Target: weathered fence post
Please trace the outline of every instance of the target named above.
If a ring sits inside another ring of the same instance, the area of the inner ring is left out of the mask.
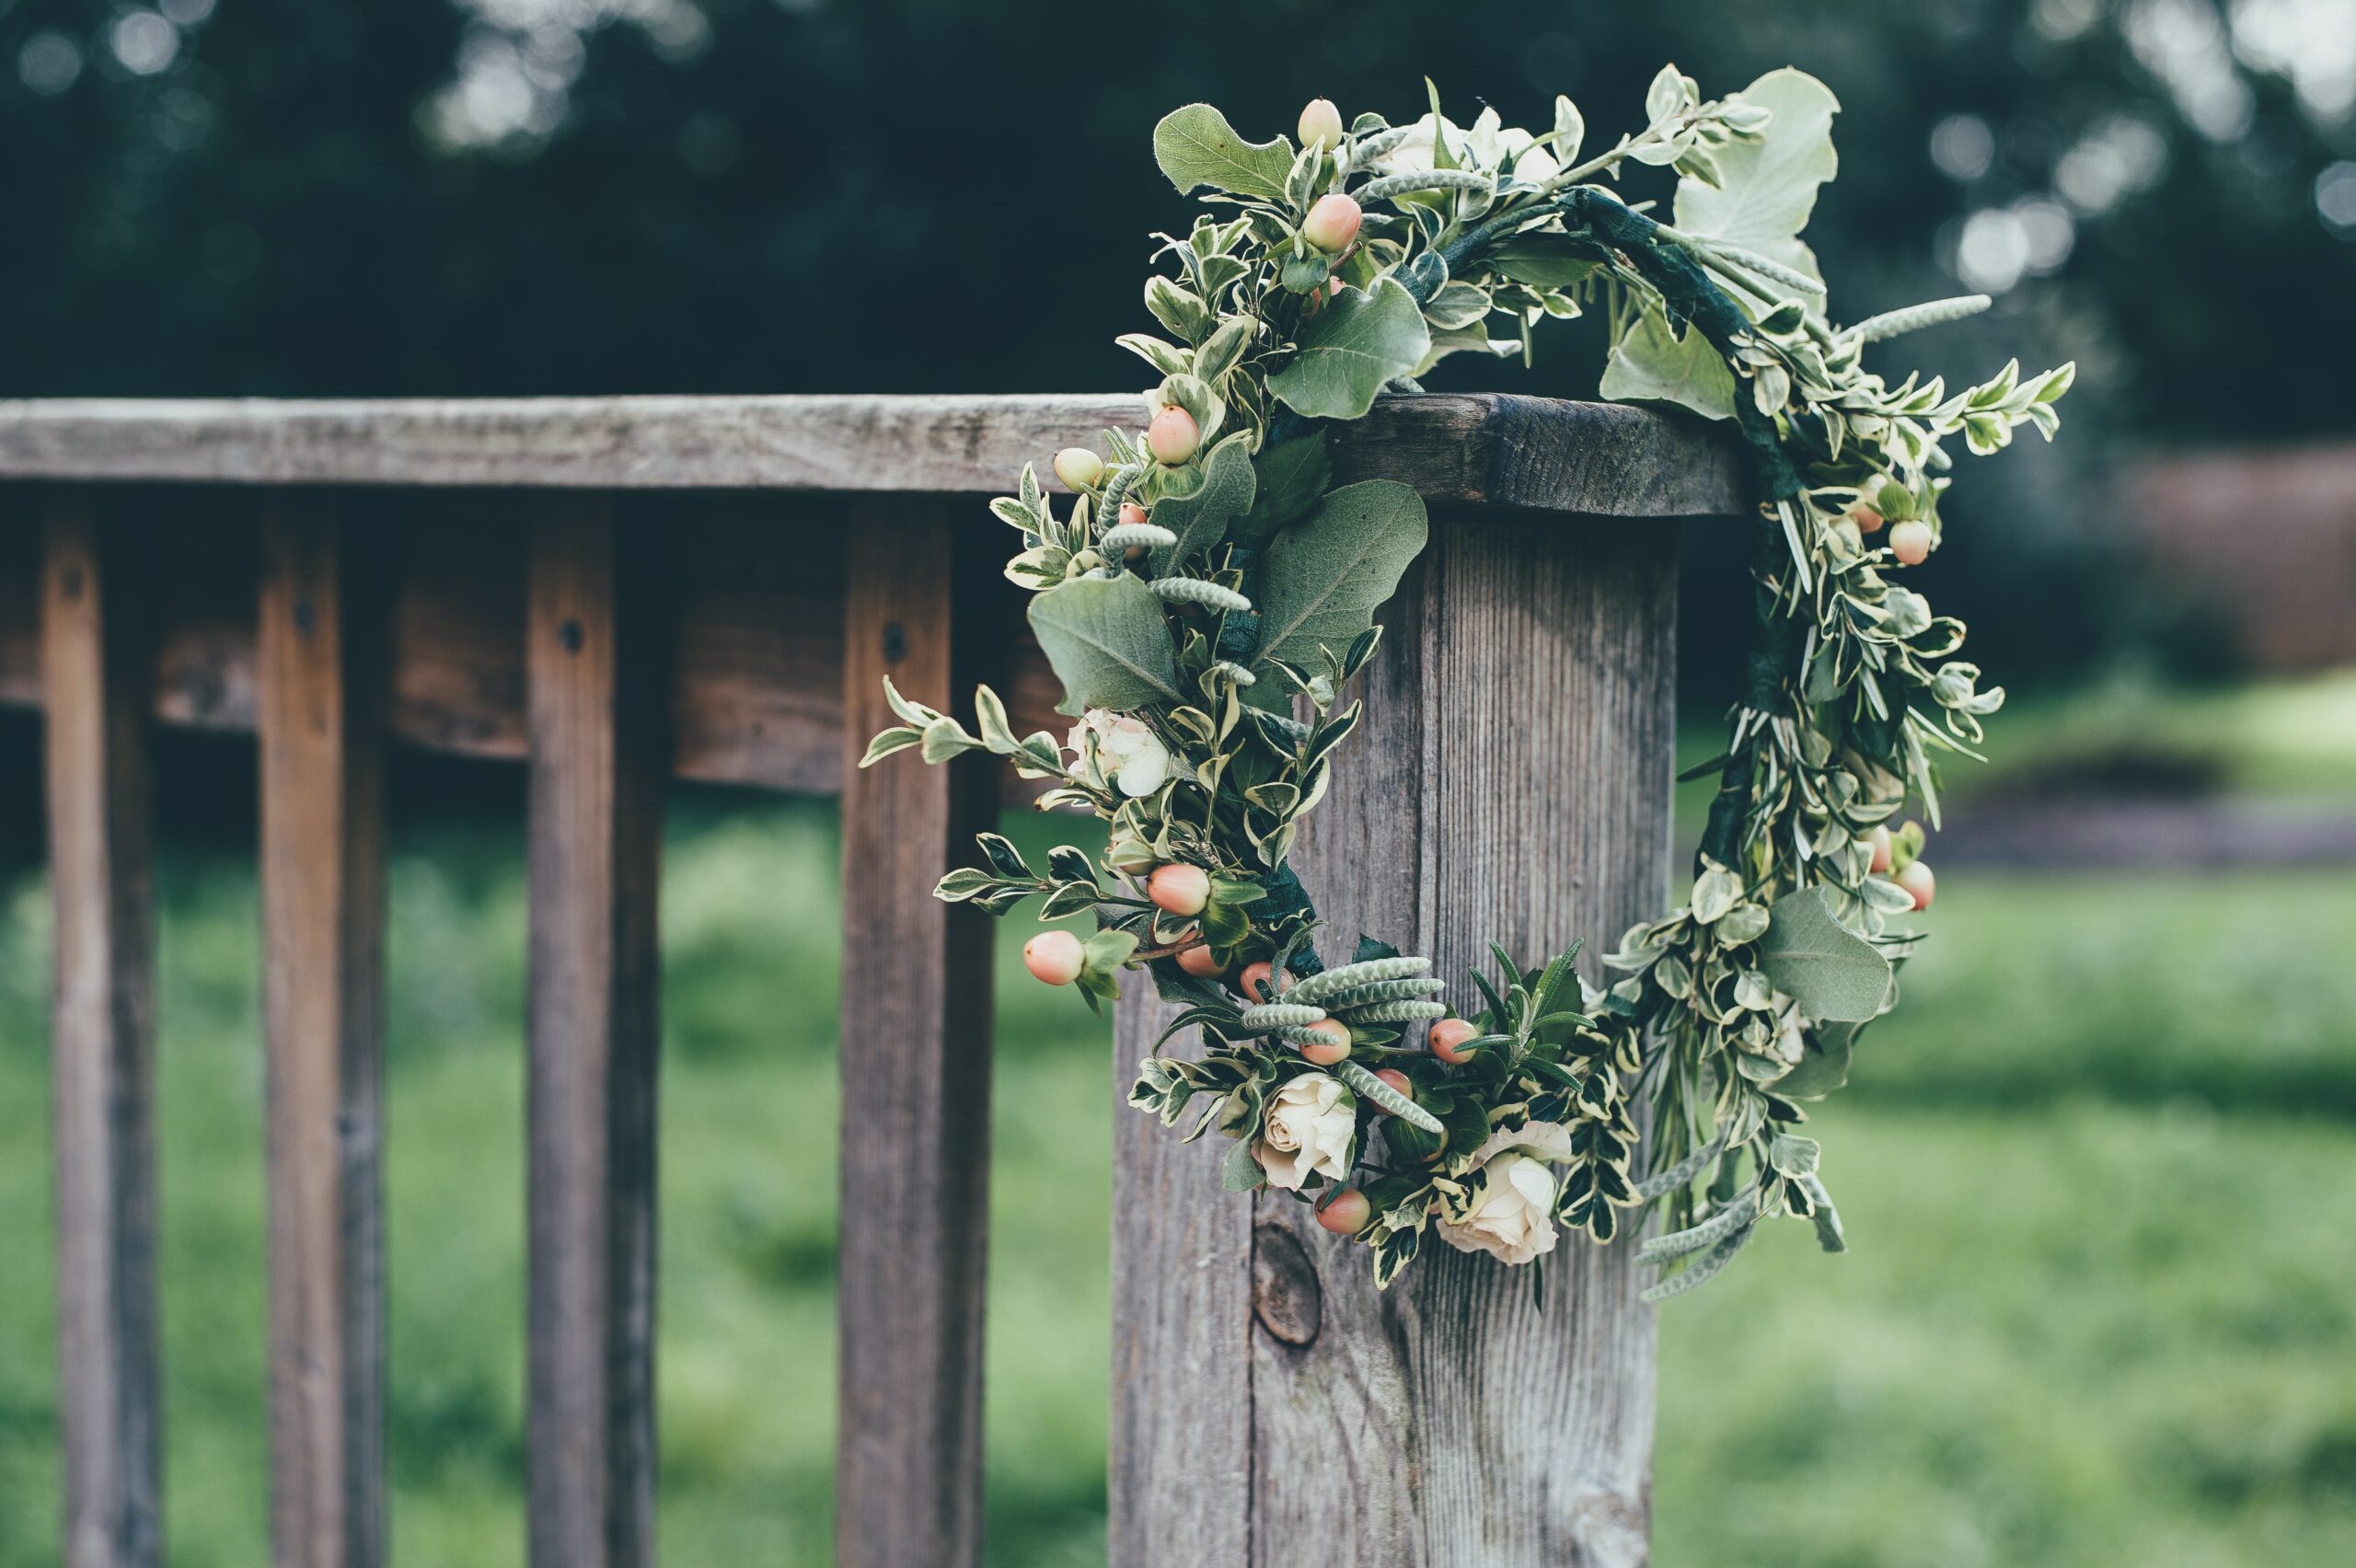
[[[1530,1274],[1428,1241],[1422,1258],[1386,1297],[1374,1291],[1365,1255],[1319,1230],[1305,1207],[1278,1193],[1244,1203],[1218,1190],[1217,1136],[1191,1147],[1124,1107],[1117,1141],[1112,1559],[1116,1568],[1210,1563],[1626,1567],[1646,1560],[1654,1334],[1627,1243],[1606,1251],[1569,1238],[1544,1262],[1542,1302]],[[1297,862],[1328,925],[1325,949],[1346,951],[1362,928],[1432,955],[1461,1007],[1491,938],[1525,961],[1586,939],[1588,973],[1629,922],[1658,907],[1669,885],[1676,525],[1671,522],[1438,511],[1430,548],[1386,609],[1383,652],[1366,675],[1367,721],[1304,834]],[[1138,991],[1122,1009],[1117,1066],[1123,1082],[1167,1016]]]

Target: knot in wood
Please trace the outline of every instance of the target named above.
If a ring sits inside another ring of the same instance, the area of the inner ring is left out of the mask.
[[[1322,1289],[1314,1265],[1298,1235],[1285,1227],[1265,1224],[1254,1227],[1253,1311],[1263,1329],[1279,1343],[1301,1349],[1314,1343],[1322,1328]]]

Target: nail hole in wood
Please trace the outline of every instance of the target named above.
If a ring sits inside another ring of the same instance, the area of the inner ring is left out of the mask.
[[[907,638],[902,622],[892,621],[885,624],[882,631],[882,654],[887,663],[897,663],[907,657]]]
[[[79,565],[68,565],[63,571],[61,584],[63,594],[69,599],[78,599],[82,594],[83,579]]]
[[[577,654],[583,647],[584,634],[579,619],[569,618],[561,624],[559,633],[560,644],[568,654]]]
[[[307,636],[314,628],[316,622],[316,611],[313,602],[306,597],[298,599],[293,606],[293,622],[298,633]]]

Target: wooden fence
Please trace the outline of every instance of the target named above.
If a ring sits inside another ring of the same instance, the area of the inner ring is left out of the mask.
[[[52,1040],[67,1568],[149,1568],[162,1560],[154,1244],[151,724],[253,732],[260,756],[270,1193],[271,1521],[279,1568],[375,1568],[386,1556],[379,1079],[384,873],[380,765],[387,743],[520,762],[529,768],[529,1539],[535,1568],[630,1568],[654,1559],[658,809],[667,776],[840,795],[844,821],[842,1095],[860,1124],[842,1143],[841,1294],[837,1560],[866,1568],[957,1568],[978,1562],[989,922],[930,896],[1013,783],[987,765],[851,767],[885,714],[880,679],[963,709],[977,679],[999,684],[1022,729],[1050,726],[1057,691],[998,570],[1011,536],[978,505],[1024,462],[1136,414],[1130,398],[632,398],[452,403],[0,403],[0,701],[44,710],[56,965]],[[1293,1204],[1220,1193],[1214,1159],[1118,1107],[1111,1511],[1116,1565],[1639,1563],[1648,1510],[1652,1333],[1625,1250],[1559,1252],[1535,1305],[1529,1275],[1442,1251],[1388,1297]],[[1298,862],[1336,930],[1379,930],[1462,974],[1492,935],[1526,955],[1615,935],[1668,888],[1675,518],[1738,509],[1734,461],[1682,427],[1626,409],[1493,396],[1389,402],[1347,434],[1340,469],[1413,482],[1433,503],[1435,542],[1393,602],[1352,757],[1303,836]],[[1140,1055],[1159,1009],[1138,996],[1121,1009],[1116,1070]]]

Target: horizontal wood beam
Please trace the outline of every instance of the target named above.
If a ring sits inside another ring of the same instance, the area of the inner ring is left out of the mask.
[[[1136,428],[1141,412],[1134,395],[724,397],[316,401],[82,399],[0,401],[0,478],[365,485],[967,493],[1001,491],[1017,470],[1108,425]],[[1743,477],[1731,445],[1700,423],[1629,407],[1490,394],[1388,398],[1345,432],[1339,463],[1347,477],[1406,479],[1435,503],[1630,516],[1728,514],[1742,504]]]

